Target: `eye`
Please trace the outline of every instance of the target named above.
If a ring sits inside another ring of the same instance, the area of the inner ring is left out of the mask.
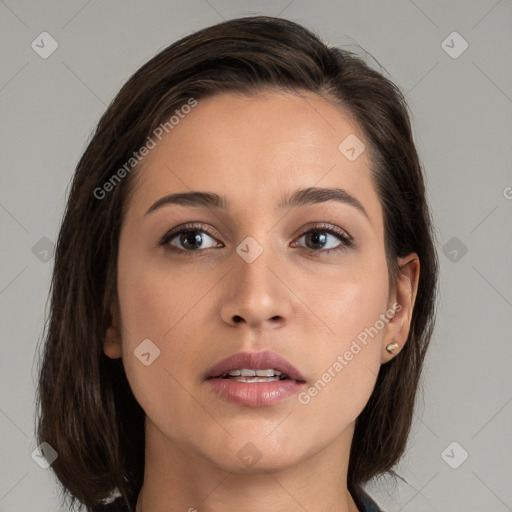
[[[171,250],[180,253],[186,253],[190,255],[201,249],[207,249],[213,247],[214,245],[208,246],[208,238],[214,240],[210,234],[207,226],[202,224],[201,225],[193,224],[187,224],[173,229],[164,235],[160,241],[159,245],[168,247]]]
[[[316,225],[311,229],[303,233],[297,241],[298,242],[303,239],[306,241],[307,248],[314,252],[327,253],[335,251],[341,251],[354,246],[352,237],[338,227],[323,223],[321,223]],[[338,239],[339,243],[335,244],[335,238]],[[331,241],[328,240],[330,236]]]

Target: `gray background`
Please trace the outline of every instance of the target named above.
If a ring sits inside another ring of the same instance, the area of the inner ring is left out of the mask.
[[[43,469],[30,457],[34,448],[35,348],[42,331],[52,262],[52,245],[56,239],[69,181],[95,124],[119,87],[136,69],[160,49],[188,33],[222,20],[249,14],[279,15],[303,24],[334,45],[360,45],[377,59],[406,94],[412,110],[415,139],[426,170],[429,197],[437,228],[441,266],[441,292],[437,327],[428,359],[408,452],[398,469],[409,484],[380,479],[367,488],[387,511],[499,512],[512,511],[512,393],[510,365],[512,361],[512,158],[512,0],[431,2],[423,1],[254,1],[200,0],[188,1],[46,1],[0,0],[0,47],[1,177],[0,200],[1,252],[0,295],[2,354],[0,361],[0,511],[57,511],[57,488],[50,469]],[[44,60],[30,45],[45,30],[59,43],[56,51]],[[464,41],[451,35],[455,30],[470,46],[459,56]]]

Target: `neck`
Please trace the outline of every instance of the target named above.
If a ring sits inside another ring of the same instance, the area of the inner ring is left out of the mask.
[[[258,469],[236,472],[224,469],[201,455],[178,446],[162,434],[147,417],[146,422],[146,446],[144,482],[137,503],[136,512],[197,512],[203,510],[214,512],[242,509],[246,512],[259,512],[263,510],[278,510],[282,512],[295,512],[299,510],[314,510],[318,512],[358,512],[356,505],[346,486],[348,461],[353,433],[353,425],[320,452],[287,467],[271,468],[258,463]]]

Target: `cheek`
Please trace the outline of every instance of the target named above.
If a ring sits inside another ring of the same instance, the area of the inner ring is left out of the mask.
[[[162,276],[156,276],[148,266],[134,258],[120,259],[118,273],[118,292],[122,325],[121,337],[122,343],[123,362],[127,375],[134,390],[149,383],[153,386],[156,375],[155,369],[160,368],[165,354],[164,337],[167,332],[170,337],[174,325],[178,322],[181,305],[180,296],[162,280]],[[155,361],[146,367],[135,354],[150,353],[149,359]],[[143,353],[139,347],[146,347]]]
[[[381,350],[381,341],[389,319],[386,315],[388,294],[387,266],[375,271],[359,272],[333,283],[327,283],[321,290],[313,291],[308,295],[312,304],[316,304],[324,325],[328,327],[323,330],[327,335],[318,337],[310,358],[314,361],[313,384],[300,398],[301,403],[316,411],[312,416],[325,415],[327,411],[333,422],[332,427],[341,421],[345,424],[355,420],[366,404],[373,390],[380,366]]]
[[[353,339],[358,338],[360,342],[364,344],[366,336],[368,342],[373,340],[372,346],[378,345],[375,340],[381,337],[387,323],[383,323],[380,319],[387,309],[389,287],[387,272],[387,266],[384,258],[379,258],[378,253],[373,257],[374,261],[370,264],[365,264],[362,258],[357,264],[350,265],[343,269],[335,276],[322,280],[321,286],[306,285],[304,292],[309,304],[313,306],[319,317],[323,322],[327,338],[323,336],[325,353],[332,354],[334,350],[338,351],[348,347]],[[378,334],[371,328],[377,326]],[[368,336],[368,329],[372,332],[373,336]]]
[[[136,399],[150,418],[163,425],[171,432],[177,422],[170,421],[174,416],[183,417],[186,413],[186,404],[190,409],[189,396],[179,384],[183,381],[182,371],[191,358],[192,344],[172,342],[181,339],[187,332],[188,313],[195,302],[188,294],[176,292],[176,282],[152,270],[150,266],[127,265],[124,267],[120,266],[119,277],[119,297],[123,322],[122,329],[122,345],[123,363],[128,381]],[[138,356],[149,352],[150,364],[145,365]],[[142,351],[141,346],[147,347]]]
[[[130,344],[139,342],[146,338],[154,339],[161,343],[190,320],[186,317],[192,310],[199,299],[199,290],[195,290],[193,276],[186,280],[181,277],[176,279],[173,273],[160,271],[146,262],[139,265],[129,264],[119,269],[119,286],[118,290],[125,333],[123,340]]]

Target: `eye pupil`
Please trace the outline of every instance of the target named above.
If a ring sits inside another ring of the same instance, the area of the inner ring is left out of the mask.
[[[309,234],[314,244],[315,244],[321,243],[322,247],[326,242],[326,237],[325,233],[319,232],[312,232]],[[308,237],[306,237],[307,241]],[[316,247],[311,247],[314,248]]]
[[[202,244],[202,238],[201,236],[198,232],[194,231],[190,231],[192,232],[187,232],[182,234],[181,237],[181,243],[182,243],[184,247],[196,247],[195,244],[198,244],[199,248]]]

